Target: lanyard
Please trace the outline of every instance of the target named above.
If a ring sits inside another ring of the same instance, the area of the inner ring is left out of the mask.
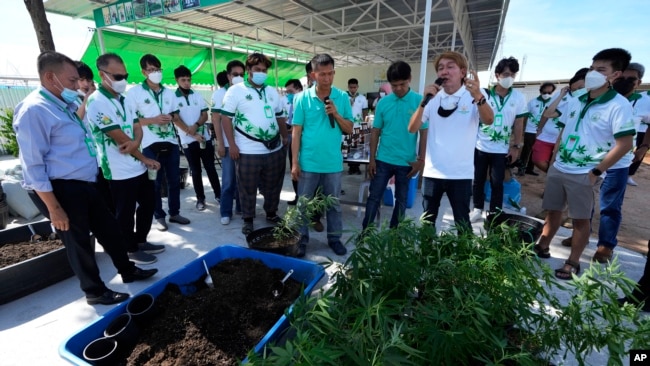
[[[156,93],[151,90],[152,89],[148,89],[149,94],[155,99],[157,105],[158,105],[161,115],[162,113],[162,103],[163,99],[162,96],[163,92],[163,88],[161,86],[161,89],[159,93]],[[159,96],[160,98],[157,97]]]
[[[76,113],[72,113],[69,109],[61,107],[60,104],[47,94],[42,91],[38,92],[45,98],[53,103],[57,108],[65,113],[73,120],[83,129],[84,133],[84,135],[87,135],[87,131],[83,123],[79,117]]]
[[[504,106],[506,105],[509,98],[512,90],[509,90],[508,93],[503,101],[503,102],[500,107],[499,104],[499,102],[501,98],[501,96],[496,94],[495,91],[495,89],[491,89],[493,90],[490,90],[490,93],[495,100],[495,102],[497,109],[498,112],[501,112]]]
[[[261,90],[259,90],[251,85],[247,82],[245,82],[245,85],[249,88],[251,88],[256,91],[259,96],[260,100],[264,99],[265,106],[267,104],[268,104],[266,97],[265,91],[266,85],[262,85]]]

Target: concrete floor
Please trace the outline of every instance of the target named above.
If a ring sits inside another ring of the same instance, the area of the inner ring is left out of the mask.
[[[1,365],[61,365],[68,364],[58,354],[59,347],[67,338],[112,308],[111,306],[88,306],[76,278],[72,277],[42,290],[7,304],[0,306],[0,343],[3,349]],[[147,239],[154,244],[166,244],[166,252],[157,255],[159,261],[143,268],[159,268],[159,273],[149,281],[123,284],[101,246],[97,245],[97,259],[103,279],[112,290],[135,294],[192,260],[216,247],[227,244],[246,246],[245,236],[241,233],[242,220],[236,216],[228,226],[221,225],[217,203],[208,199],[208,208],[203,213],[196,210],[194,193],[191,185],[181,191],[181,213],[192,221],[190,225],[169,224],[169,232],[160,232],[153,228]],[[325,233],[312,232],[305,259],[321,263],[329,258],[336,262],[344,262],[347,256],[337,256],[328,247]],[[646,258],[639,254],[619,247],[616,251],[622,268],[631,279],[638,280],[642,273]],[[569,254],[569,249],[561,246],[560,241],[570,235],[569,229],[561,228],[551,246],[552,259],[545,260],[551,268],[558,268]],[[344,241],[360,229],[363,211],[358,218],[356,207],[343,205]],[[345,172],[343,178],[343,187],[347,194],[341,199],[356,201],[360,184],[364,181],[363,175],[349,175]],[[453,218],[447,201],[444,197],[437,228],[448,229]],[[288,173],[285,178],[281,199],[280,214],[286,210],[286,202],[294,197]],[[418,217],[422,214],[421,196],[418,192],[413,208],[406,210],[410,217]],[[583,268],[587,267],[596,247],[593,239],[581,258]],[[258,196],[256,228],[267,226],[261,206],[264,201]],[[0,169],[12,168],[18,160],[0,156]],[[606,355],[595,353],[589,360],[589,364],[597,365],[606,363]],[[382,207],[382,219],[389,219],[392,207]],[[207,197],[213,197],[207,177],[203,177]],[[574,359],[555,360],[556,364],[576,365]],[[557,289],[556,295],[562,299],[568,298],[568,294]],[[25,220],[15,220],[10,227],[25,223]],[[327,285],[329,280],[327,275],[319,285]],[[475,231],[480,232],[482,224],[475,224]],[[354,250],[353,244],[347,244],[348,251]],[[40,216],[31,221],[39,221],[44,219]]]

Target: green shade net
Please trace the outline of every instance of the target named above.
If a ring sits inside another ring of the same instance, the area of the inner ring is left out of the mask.
[[[173,71],[179,65],[184,65],[192,71],[192,84],[216,85],[216,76],[212,72],[211,47],[199,45],[106,31],[102,32],[106,52],[116,53],[123,59],[129,76],[129,83],[138,83],[144,80],[139,63],[140,58],[145,54],[150,53],[160,59],[163,70],[163,84],[176,84]],[[280,60],[276,61],[269,55],[273,63],[268,72],[267,85],[284,87],[285,83],[290,79],[299,79],[305,75],[305,68],[303,63],[299,63]],[[81,60],[92,68],[95,72],[95,80],[99,82],[99,77],[96,67],[96,59],[101,53],[99,45],[98,34],[95,33]],[[228,62],[236,59],[245,63],[246,54],[237,52],[215,49],[216,73],[225,70]],[[276,67],[278,79],[276,84]]]

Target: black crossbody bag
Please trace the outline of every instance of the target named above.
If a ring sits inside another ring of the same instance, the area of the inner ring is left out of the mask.
[[[280,146],[282,142],[281,141],[281,137],[279,133],[269,140],[263,140],[249,135],[242,130],[238,127],[235,127],[236,132],[237,131],[247,138],[253,141],[262,143],[267,149],[272,150],[273,150]]]

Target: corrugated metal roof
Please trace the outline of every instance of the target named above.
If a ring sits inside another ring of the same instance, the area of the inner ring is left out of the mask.
[[[426,0],[240,0],[141,20],[126,24],[140,31],[157,31],[176,36],[187,37],[190,33],[193,40],[212,42],[221,47],[254,50],[271,54],[277,52],[279,57],[309,60],[313,54],[325,52],[331,54],[340,66],[353,66],[374,63],[385,63],[400,59],[409,62],[420,62],[423,45],[422,39]],[[509,0],[434,0],[431,15],[431,25],[427,56],[430,60],[439,52],[453,48],[465,54],[474,69],[488,70],[495,56],[499,42]],[[91,0],[50,0],[45,3],[46,11],[76,17],[92,19],[92,10],[115,1]]]

